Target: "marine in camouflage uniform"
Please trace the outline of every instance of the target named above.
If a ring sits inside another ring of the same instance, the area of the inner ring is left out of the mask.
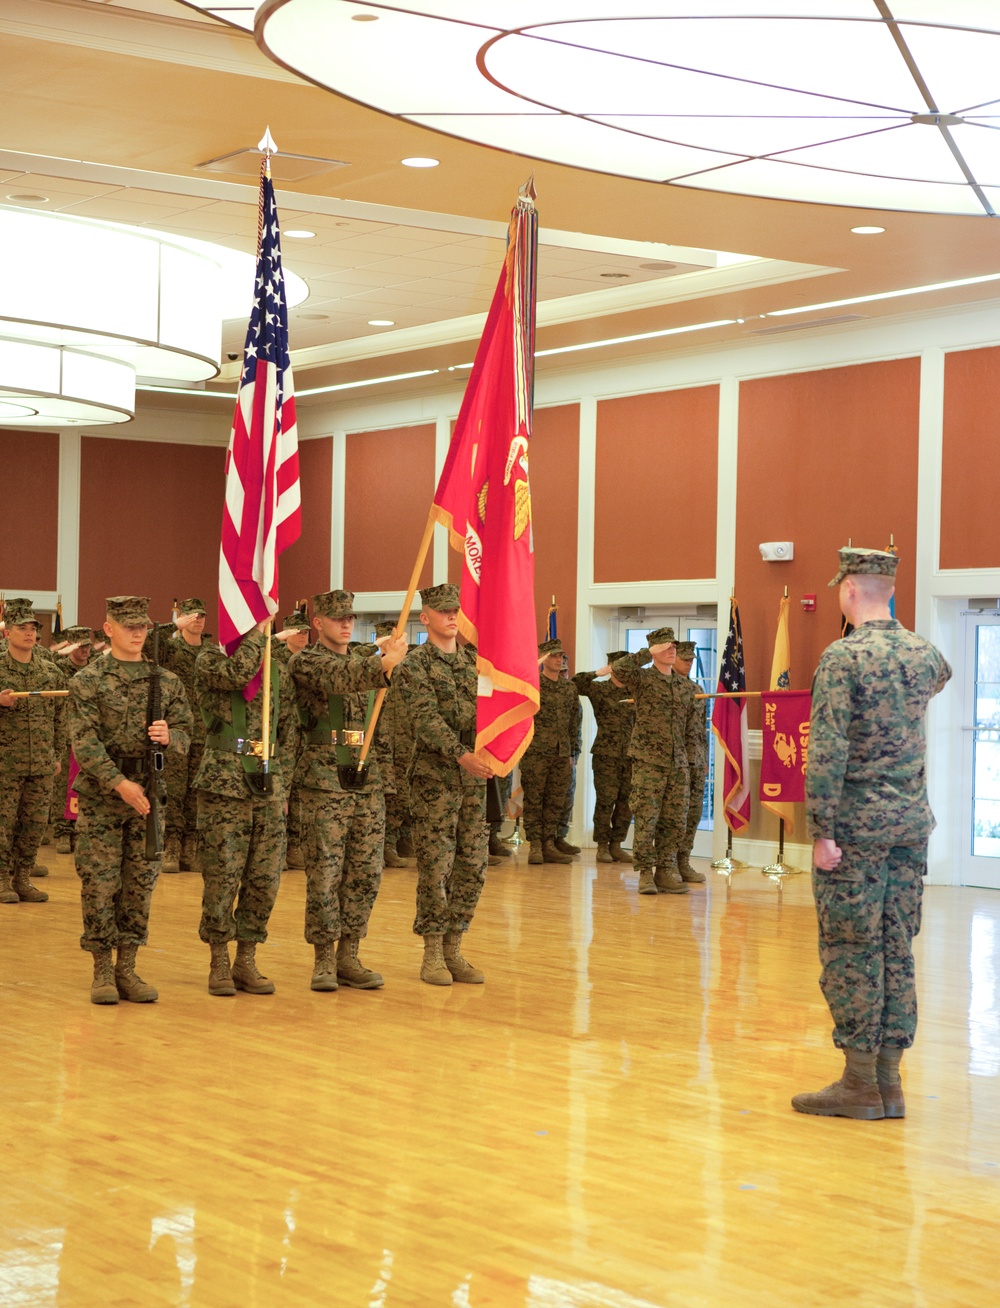
[[[397,842],[409,825],[409,771],[413,754],[413,734],[402,693],[398,686],[391,686],[384,702],[379,723],[379,737],[386,740],[391,753],[394,789],[385,795],[385,831],[384,866],[392,868],[404,868],[413,865],[398,853]],[[390,636],[395,628],[395,622],[389,621],[375,624],[376,637]]]
[[[691,681],[672,672],[677,649],[672,628],[664,627],[649,634],[649,647],[615,661],[610,671],[632,695],[635,705],[635,722],[629,748],[634,770],[630,800],[635,822],[633,857],[639,873],[639,894],[684,893],[688,890],[676,865],[676,855],[686,827],[692,761],[698,757],[700,723]],[[643,667],[652,657],[653,667]]]
[[[822,990],[834,1020],[833,1043],[846,1055],[842,1078],[818,1093],[796,1095],[791,1102],[799,1112],[870,1120],[906,1115],[898,1067],[904,1050],[912,1046],[918,1021],[912,940],[919,930],[928,838],[934,824],[926,793],[924,717],[929,700],[951,679],[951,668],[933,644],[904,628],[889,613],[898,558],[893,552],[841,549],[840,569],[830,585],[839,585],[842,611],[855,630],[825,649],[813,679],[806,803],[807,826],[813,837],[813,886],[818,918]]]
[[[150,804],[143,791],[149,740],[179,751],[188,749],[192,714],[179,679],[167,671],[160,672],[161,716],[147,728],[151,667],[140,655],[149,624],[146,597],[119,596],[108,599],[105,629],[111,640],[111,653],[89,663],[69,681],[69,726],[73,751],[80,769],[76,781],[79,803],[76,862],[82,885],[83,934],[80,946],[94,955],[93,1003],[112,1004],[123,998],[135,1002],[155,1001],[158,992],[135,974],[136,951],[147,940],[150,903],[159,863],[145,858],[146,818]],[[117,945],[117,961],[112,974],[111,951]]]
[[[193,712],[193,727],[190,747],[187,755],[175,752],[168,755],[166,773],[167,798],[165,828],[165,847],[160,872],[199,871],[198,798],[193,782],[200,767],[205,746],[204,724],[196,706],[195,667],[197,659],[210,642],[210,636],[204,632],[207,610],[202,598],[192,597],[180,602],[174,623],[158,624],[157,654],[161,666],[170,670],[180,679]],[[144,653],[151,659],[153,650],[152,633],[147,639]]]
[[[195,663],[196,706],[205,726],[205,750],[192,784],[197,793],[203,891],[199,937],[210,946],[209,994],[232,997],[238,989],[250,994],[272,994],[275,986],[256,966],[256,946],[267,940],[267,926],[278,891],[284,838],[285,758],[293,764],[295,743],[294,701],[288,669],[272,657],[270,677],[269,730],[271,760],[265,771],[260,756],[263,738],[265,622],[248,632],[230,657],[217,645],[204,647]],[[229,941],[237,940],[236,960],[230,961]],[[249,701],[243,690],[255,688]]]
[[[302,849],[303,841],[303,831],[300,793],[291,764],[287,770],[292,774],[285,828],[285,847],[282,865],[286,870],[303,870],[305,865]],[[273,657],[287,666],[293,656],[307,647],[312,626],[307,612],[296,609],[284,619],[281,637],[275,640],[272,647]],[[296,762],[301,751],[301,738],[295,744]]]
[[[293,658],[290,667],[296,684],[303,745],[296,776],[300,790],[305,838],[306,901],[305,936],[316,952],[310,989],[333,992],[341,984],[364,990],[381,988],[384,978],[361,962],[358,953],[381,882],[385,826],[384,785],[392,785],[392,760],[388,737],[381,734],[381,711],[374,742],[360,771],[361,754],[378,691],[389,689],[388,675],[406,653],[406,640],[390,641],[384,658],[374,645],[351,645],[355,617],[353,592],[338,590],[313,596],[313,621],[319,641]],[[331,954],[338,943],[336,961]]]
[[[47,902],[48,895],[31,884],[29,877],[47,825],[53,785],[65,747],[65,700],[34,695],[23,699],[12,699],[11,692],[63,690],[66,682],[52,661],[40,655],[37,640],[41,625],[28,599],[17,597],[5,602],[7,641],[0,645],[0,903]]]
[[[577,687],[560,676],[566,657],[560,641],[556,637],[537,646],[543,671],[539,679],[540,703],[535,719],[532,741],[520,760],[525,834],[530,842],[529,863],[570,863],[578,847],[570,845],[559,836],[572,772],[572,750],[580,732],[581,714]]]
[[[686,825],[678,848],[677,859],[678,870],[683,880],[700,884],[706,880],[705,874],[695,869],[691,863],[690,858],[703,810],[705,783],[708,773],[708,753],[706,700],[696,700],[695,704],[700,716],[701,748],[696,757],[691,760],[690,779],[690,791]],[[696,646],[693,641],[678,642],[674,673],[690,681],[690,673],[696,655]],[[696,697],[699,689],[697,681],[690,682]]]
[[[578,672],[572,679],[579,695],[590,700],[598,731],[591,751],[595,796],[593,832],[597,848],[597,861],[631,863],[633,856],[621,848],[632,820],[629,798],[632,778],[632,765],[628,753],[635,716],[633,704],[628,702],[623,684],[613,679],[599,681],[597,672]],[[607,653],[608,666],[628,654],[625,650]]]
[[[478,677],[475,654],[457,645],[458,587],[447,583],[421,590],[421,621],[428,629],[428,641],[410,652],[400,674],[415,740],[411,780],[411,807],[418,864],[418,882],[414,932],[424,939],[424,951],[420,975],[427,984],[482,983],[484,975],[461,955],[462,936],[469,928],[484,885],[487,862],[486,779],[492,771],[474,755]]]
[[[50,822],[53,827],[56,840],[56,853],[67,854],[72,852],[75,833],[76,819],[65,817],[72,754],[67,730],[65,747],[61,759],[61,768],[58,781],[54,784],[50,813]],[[61,634],[63,643],[56,652],[57,665],[67,685],[69,679],[98,656],[93,647],[93,633],[89,627],[74,625],[63,630]]]
[[[570,779],[559,822],[556,845],[562,852],[579,853],[581,848],[569,844],[567,839],[572,821],[572,816],[575,800],[577,781],[577,766],[583,747],[582,724],[582,711],[578,714],[576,735],[571,744],[571,760]],[[560,675],[561,679],[569,681],[568,660]]]

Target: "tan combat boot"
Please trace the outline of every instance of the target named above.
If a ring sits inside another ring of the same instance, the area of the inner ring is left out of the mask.
[[[336,960],[336,974],[338,982],[350,988],[369,989],[381,988],[384,983],[383,976],[363,965],[358,956],[359,938],[342,936],[338,945]]]
[[[445,964],[453,980],[460,983],[481,984],[485,981],[484,973],[469,963],[461,954],[462,932],[451,932],[444,934],[443,953]]]
[[[256,942],[241,940],[237,943],[236,958],[232,968],[232,979],[236,989],[252,994],[272,994],[275,990],[274,983],[259,972],[255,960]]]
[[[175,836],[168,836],[165,841],[160,869],[161,873],[175,873],[180,872],[181,847],[179,838]]]
[[[662,867],[656,866],[654,878],[654,886],[659,893],[670,894],[685,894],[690,892],[679,871],[675,865],[671,864]]]
[[[545,859],[541,842],[537,841],[530,841],[529,848],[528,863],[536,865],[544,864]]]
[[[557,837],[553,842],[556,849],[564,855],[575,856],[581,852],[581,848],[572,844],[562,837]]]
[[[416,858],[416,852],[409,834],[398,838],[396,844],[396,850],[398,855],[403,858]]]
[[[158,991],[135,973],[135,964],[138,945],[133,942],[119,944],[117,961],[114,972],[115,983],[119,997],[133,1003],[148,1003],[158,1000]]]
[[[411,866],[404,859],[400,857],[397,851],[395,843],[387,840],[384,845],[384,857],[383,859],[384,867],[392,869],[402,869]]]
[[[882,1120],[886,1115],[876,1075],[876,1052],[845,1050],[845,1069],[840,1079],[818,1092],[795,1095],[791,1102],[794,1109],[804,1114],[845,1117],[857,1120]]]
[[[20,902],[20,898],[16,890],[14,889],[11,877],[9,873],[0,873],[0,903],[14,904]]]
[[[610,842],[609,850],[612,861],[627,864],[633,864],[633,856],[631,852],[623,849],[620,842]]]
[[[684,882],[693,883],[703,883],[707,880],[705,874],[698,870],[693,868],[690,862],[689,854],[683,853],[678,855],[677,861],[677,865],[679,873]]]
[[[903,1052],[900,1048],[883,1047],[878,1053],[876,1063],[876,1076],[886,1118],[905,1118],[905,1104],[899,1068]]]
[[[236,995],[236,987],[232,978],[228,942],[210,944],[211,958],[208,986],[208,991],[211,995],[231,997]]]
[[[181,843],[179,862],[179,870],[183,872],[201,872],[200,857],[200,843],[197,834],[192,833],[184,836]]]
[[[27,873],[21,872],[15,874],[13,881],[13,888],[17,895],[19,901],[34,903],[48,902],[49,897],[48,893],[40,890],[31,884]]]
[[[489,855],[501,859],[511,857],[514,851],[507,843],[495,835],[491,832],[489,837],[488,848]]]
[[[113,1005],[119,1003],[119,993],[116,985],[111,948],[94,951],[93,956],[94,975],[91,990],[91,1003],[98,1005]]]
[[[615,861],[612,857],[607,842],[598,844],[597,849],[596,861],[599,863],[610,864]]]
[[[329,943],[314,945],[315,957],[315,962],[310,984],[310,988],[315,991],[330,992],[338,990],[337,969],[333,957],[333,945]]]
[[[56,846],[56,851],[58,854],[65,855],[72,853],[72,839],[70,835],[61,835]]]
[[[574,861],[572,855],[566,854],[560,851],[555,842],[551,838],[543,842],[543,861],[547,863],[566,864],[570,864]]]
[[[305,866],[304,855],[301,847],[297,845],[289,844],[286,850],[285,863],[285,870],[304,870]]]
[[[443,937],[440,933],[423,936],[424,950],[420,972],[420,979],[428,984],[440,986],[450,986],[453,982],[453,977],[445,962],[443,954]]]
[[[654,882],[654,874],[652,869],[639,869],[638,894],[644,894],[653,895],[657,894],[657,888]]]
[[[36,862],[31,870],[29,875],[38,878],[43,878],[49,876],[49,868],[45,865]]]

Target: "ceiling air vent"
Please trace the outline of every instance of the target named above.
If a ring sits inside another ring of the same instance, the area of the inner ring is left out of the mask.
[[[271,156],[271,173],[274,181],[295,182],[341,167],[348,166],[345,161],[281,152]],[[258,177],[260,172],[261,150],[248,147],[195,165],[199,170],[244,177]]]
[[[854,314],[848,315],[833,316],[803,321],[785,323],[778,325],[753,329],[747,334],[754,335],[770,335],[843,324],[864,319],[865,315]]]

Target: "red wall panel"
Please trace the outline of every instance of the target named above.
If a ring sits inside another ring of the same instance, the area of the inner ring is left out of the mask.
[[[948,353],[945,362],[945,382],[941,512],[940,568],[976,568],[1000,566],[1000,516],[996,508],[996,487],[1000,478],[1000,347]]]
[[[0,510],[0,588],[12,594],[12,587],[33,591],[53,591],[57,589],[59,438],[55,433],[0,430],[0,484],[2,488],[2,506]]]
[[[298,600],[329,590],[331,534],[332,437],[328,437],[299,443],[300,480],[302,503],[302,532],[298,541],[282,554],[280,562],[280,614],[287,615]]]
[[[579,405],[567,405],[535,411],[533,419],[533,431],[529,452],[535,573],[536,626],[540,641],[544,636],[551,597],[555,594],[558,607],[558,633],[569,656],[570,668],[574,670],[577,570],[579,459]]]

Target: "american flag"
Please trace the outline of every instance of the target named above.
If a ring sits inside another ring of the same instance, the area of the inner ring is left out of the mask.
[[[253,306],[246,337],[242,370],[226,463],[226,489],[220,557],[219,631],[221,644],[231,655],[249,630],[278,611],[278,556],[299,537],[301,529],[295,398],[288,348],[287,308],[281,262],[278,216],[267,156],[261,171],[259,246]]]
[[[748,828],[750,820],[749,760],[748,742],[747,703],[745,698],[728,699],[719,697],[715,699],[712,717],[712,728],[725,754],[724,779],[724,816],[732,831],[739,832]],[[721,666],[717,690],[720,696],[724,693],[745,692],[746,686],[742,635],[738,606],[734,596],[731,601],[729,630]]]

